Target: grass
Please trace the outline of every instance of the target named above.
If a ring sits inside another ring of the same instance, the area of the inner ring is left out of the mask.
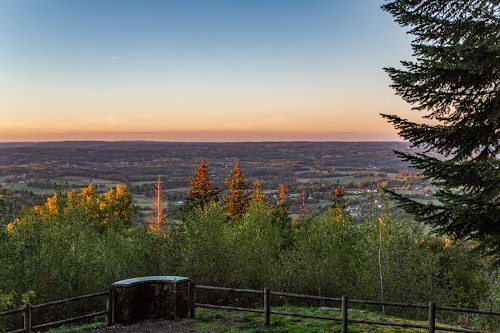
[[[213,331],[229,333],[237,333],[242,332],[247,333],[270,332],[282,333],[337,332],[341,331],[341,321],[314,319],[281,315],[271,315],[271,326],[265,328],[263,314],[258,313],[196,308],[196,320],[185,322],[186,331],[193,332],[200,332]],[[428,331],[424,329],[406,328],[368,324],[356,324],[350,323],[348,327],[348,333],[423,333]],[[368,311],[355,309],[348,312],[349,319],[356,319],[387,322],[401,322],[427,326],[427,321],[418,321],[398,318]],[[331,308],[321,309],[317,307],[301,307],[288,305],[271,308],[274,311],[278,311],[341,318],[340,310]],[[106,325],[102,322],[76,326],[62,327],[50,330],[51,333],[68,333],[90,331],[95,328],[99,328]],[[449,326],[438,323],[441,326]]]
[[[337,321],[304,318],[292,316],[276,315],[271,315],[271,326],[266,328],[263,324],[263,315],[256,313],[241,313],[223,310],[203,309],[198,309],[195,317],[199,320],[191,324],[195,330],[210,324],[216,323],[221,332],[246,332],[250,333],[263,332],[341,332],[341,322]],[[349,324],[348,331],[354,333],[360,332],[375,333],[414,333],[427,332],[423,329],[403,328],[389,326],[385,326],[360,324]],[[349,313],[349,318],[356,319],[395,322],[404,322],[427,326],[427,322],[407,320],[375,313],[364,310],[354,310]],[[316,307],[301,307],[286,305],[279,307],[273,307],[273,311],[280,311],[313,315],[336,317],[341,317],[340,311],[330,310],[322,310]]]

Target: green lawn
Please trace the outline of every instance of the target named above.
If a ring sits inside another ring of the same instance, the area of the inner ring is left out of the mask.
[[[272,314],[270,318],[270,326],[265,328],[263,314],[259,313],[197,308],[195,320],[185,320],[182,324],[183,331],[190,332],[225,332],[229,333],[244,332],[250,333],[265,332],[287,333],[304,332],[341,332],[341,322],[332,320],[305,318],[293,316]],[[407,328],[370,324],[358,324],[348,323],[348,333],[425,333],[426,329]],[[428,321],[418,321],[389,316],[364,310],[350,309],[347,316],[352,319],[399,323],[408,323],[426,326]],[[296,313],[320,316],[341,318],[340,310],[332,308],[302,307],[287,305],[272,308],[273,311]],[[68,327],[50,330],[54,333],[64,333],[88,331],[92,332],[92,328],[103,327],[104,323]],[[449,326],[436,323],[440,326],[451,327]],[[163,327],[158,327],[159,331],[163,331]],[[140,325],[136,328],[140,329]]]

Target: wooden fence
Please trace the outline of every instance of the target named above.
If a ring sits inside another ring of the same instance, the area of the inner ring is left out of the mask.
[[[415,328],[426,329],[429,333],[433,333],[438,330],[442,331],[472,333],[495,333],[492,332],[470,329],[436,326],[436,310],[489,315],[500,317],[500,312],[475,310],[442,306],[437,306],[434,301],[426,305],[378,301],[350,299],[346,296],[339,298],[325,297],[299,294],[276,292],[272,292],[267,287],[263,290],[258,290],[240,289],[198,285],[190,282],[190,317],[195,318],[195,307],[231,310],[250,312],[255,312],[264,314],[264,323],[267,327],[271,324],[270,319],[270,314],[329,320],[337,321],[341,322],[341,333],[347,333],[347,328],[349,323],[382,325],[385,326],[394,326],[408,328]],[[390,322],[385,322],[368,320],[352,319],[348,319],[348,310],[349,304],[363,304],[389,306],[423,309],[428,309],[428,325],[419,325],[410,323]],[[315,300],[337,302],[341,302],[341,317],[335,317],[303,314],[279,311],[273,311],[271,308],[270,295]],[[195,289],[199,289],[256,294],[263,294],[263,310],[259,309],[217,305],[200,303],[196,303],[196,293]]]
[[[436,310],[499,316],[500,312],[486,311],[440,306],[432,302],[427,305],[352,299],[345,296],[338,298],[316,296],[290,293],[273,292],[268,288],[261,290],[240,289],[198,285],[191,282],[189,286],[189,313],[191,318],[195,318],[195,307],[262,313],[264,317],[264,323],[267,327],[271,324],[270,319],[271,314],[337,321],[341,322],[341,333],[347,333],[348,323],[363,324],[370,324],[408,328],[415,328],[426,329],[429,333],[433,333],[438,330],[442,331],[472,333],[495,333],[470,329],[436,326]],[[112,307],[113,291],[111,287],[108,291],[65,299],[37,305],[25,304],[24,308],[0,312],[0,317],[20,313],[24,313],[24,328],[7,333],[19,333],[24,332],[29,333],[36,329],[44,329],[82,320],[93,318],[105,314],[107,326],[112,325]],[[349,304],[362,304],[428,309],[428,325],[419,325],[410,323],[390,322],[384,322],[368,320],[352,319],[348,318],[348,310]],[[37,309],[102,296],[106,296],[106,306],[105,310],[58,321],[32,326],[32,312]],[[341,317],[312,315],[271,310],[270,296],[278,296],[335,302],[341,302]],[[218,305],[201,303],[196,303],[196,289],[258,294],[263,295],[263,309],[259,309]]]
[[[24,313],[24,328],[8,332],[9,333],[22,333],[20,332],[30,333],[34,330],[44,329],[52,327],[60,326],[64,324],[78,321],[93,318],[98,316],[105,315],[107,324],[108,325],[112,325],[112,289],[109,289],[109,291],[74,297],[62,300],[59,300],[37,305],[33,305],[29,303],[26,303],[23,308],[1,312],[0,313],[0,317],[20,313]],[[32,320],[33,310],[39,309],[47,307],[92,298],[106,296],[106,309],[102,311],[92,313],[58,321],[32,326]]]

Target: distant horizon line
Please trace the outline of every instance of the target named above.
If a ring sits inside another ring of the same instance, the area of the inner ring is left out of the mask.
[[[98,143],[113,143],[128,142],[161,143],[323,143],[332,142],[355,143],[373,143],[384,142],[388,143],[391,142],[406,143],[410,142],[403,140],[269,140],[255,141],[251,140],[241,141],[172,141],[150,140],[48,140],[46,141],[0,141],[0,144],[18,144],[41,143],[83,143],[87,142]]]

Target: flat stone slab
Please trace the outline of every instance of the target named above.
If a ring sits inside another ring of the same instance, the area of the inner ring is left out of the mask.
[[[144,277],[140,277],[127,279],[115,282],[112,286],[128,286],[136,283],[147,282],[160,282],[165,281],[172,282],[189,281],[189,278],[176,276],[148,276]]]

